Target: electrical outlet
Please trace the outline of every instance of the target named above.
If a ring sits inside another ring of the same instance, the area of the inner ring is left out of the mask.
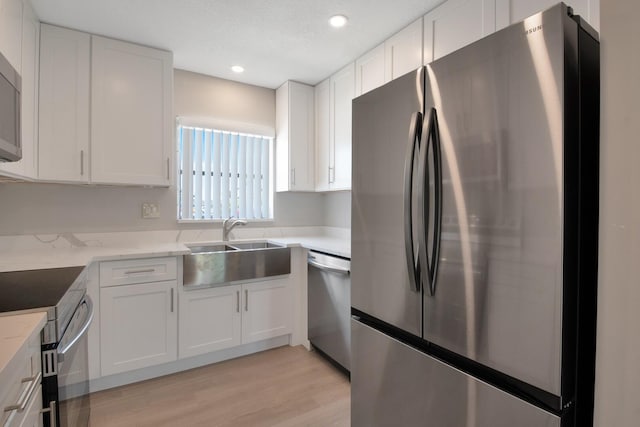
[[[142,204],[142,218],[144,219],[148,219],[159,218],[160,214],[158,206],[156,203],[148,203],[146,202]]]

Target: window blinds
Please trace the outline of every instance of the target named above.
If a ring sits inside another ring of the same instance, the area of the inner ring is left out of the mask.
[[[232,216],[245,219],[271,219],[270,176],[272,138],[211,129],[182,126],[178,126],[179,170],[178,213],[180,219],[223,219]]]

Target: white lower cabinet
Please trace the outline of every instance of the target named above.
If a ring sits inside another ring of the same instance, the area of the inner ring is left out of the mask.
[[[183,358],[220,350],[238,345],[242,343],[241,328],[241,285],[237,285],[187,291],[182,290],[179,296],[179,357]]]
[[[23,419],[19,425],[19,427],[40,427],[43,425],[42,406],[42,400],[40,397],[42,393],[42,388],[40,384],[35,391],[31,402],[25,410]]]
[[[292,333],[293,323],[292,297],[289,277],[220,287],[186,291],[182,290],[180,295],[179,358],[190,357],[240,345],[288,334]]]
[[[177,359],[177,327],[178,323],[176,294],[177,280],[134,284],[122,286],[104,287],[100,289],[101,359],[101,374],[105,376],[173,361]]]
[[[252,283],[243,285],[244,305],[242,315],[242,343],[244,344],[292,333],[292,299],[288,279],[276,279],[268,281]]]

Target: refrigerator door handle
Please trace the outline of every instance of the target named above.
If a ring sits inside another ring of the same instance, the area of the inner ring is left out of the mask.
[[[423,124],[422,143],[419,151],[418,170],[419,187],[417,201],[419,213],[418,228],[417,233],[419,237],[418,248],[418,262],[420,274],[419,280],[421,281],[423,288],[427,290],[433,295],[433,289],[430,274],[431,270],[429,256],[427,252],[427,225],[429,222],[429,206],[430,200],[428,156],[433,116],[433,108],[425,119],[426,123]]]
[[[404,230],[405,250],[410,290],[417,292],[420,290],[420,283],[418,277],[415,254],[414,252],[413,233],[412,200],[412,193],[415,156],[416,147],[419,146],[422,130],[422,112],[416,112],[412,114],[409,135],[409,141],[405,160],[404,177]]]
[[[437,279],[438,269],[440,262],[440,257],[442,218],[442,210],[443,206],[442,199],[442,184],[443,180],[442,171],[442,159],[440,135],[436,109],[432,108],[430,115],[431,128],[430,133],[433,143],[434,165],[434,226],[432,247],[431,264],[429,271],[431,290],[430,288],[431,296],[435,294]]]
[[[424,142],[420,151],[419,166],[419,176],[421,188],[418,197],[418,204],[420,211],[420,219],[418,224],[419,246],[419,261],[420,269],[423,273],[421,279],[432,297],[435,293],[439,260],[442,216],[442,184],[441,149],[436,111],[433,107],[429,112],[427,124],[424,128],[423,138]],[[429,221],[429,207],[430,202],[428,154],[431,144],[433,148],[434,170],[434,206],[433,229],[433,240],[430,256],[427,252],[427,225]]]

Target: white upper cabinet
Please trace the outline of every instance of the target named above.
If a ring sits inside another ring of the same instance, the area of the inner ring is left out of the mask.
[[[317,122],[316,137],[316,191],[350,190],[351,186],[351,164],[352,102],[355,92],[355,64],[351,63],[327,79],[316,86],[316,118]]]
[[[355,61],[355,83],[356,81],[355,94],[356,97],[385,84],[385,48],[384,43],[371,50]]]
[[[384,42],[385,56],[385,83],[420,67],[423,63],[423,50],[422,46],[423,40],[423,20],[420,18],[391,37]]]
[[[172,132],[172,53],[96,36],[92,36],[91,134],[91,179],[93,183],[151,185],[166,186],[170,184]]]
[[[424,17],[424,64],[427,64],[494,32],[496,28],[495,19],[496,13],[495,0],[448,0],[440,6],[428,13]]]
[[[314,191],[315,185],[314,162],[314,87],[291,81],[287,81],[276,90],[276,191]]]
[[[37,117],[39,41],[40,24],[28,1],[24,3],[22,16],[21,57],[21,74],[22,80],[21,99],[22,141],[22,159],[16,162],[0,163],[0,173],[19,178],[35,178],[37,174],[37,128],[38,124]]]
[[[21,74],[21,45],[20,41],[22,36],[22,23],[23,5],[22,0],[0,0],[0,51],[16,70]]]
[[[38,178],[44,180],[87,183],[89,179],[88,154],[89,146],[90,54],[91,38],[89,34],[48,25],[41,24],[39,91],[39,146],[38,153],[39,169]]]
[[[47,181],[84,183],[170,186],[171,180],[173,130],[172,109],[172,53],[95,36],[85,33],[43,24],[41,28],[40,61],[38,179]]]
[[[550,8],[559,2],[556,0],[496,0],[496,14],[497,28],[501,29],[511,24],[516,23],[538,12]],[[568,0],[564,2],[569,6],[573,8],[574,14],[579,15],[589,23],[594,28],[599,31],[600,19],[599,13],[600,3],[598,0]]]
[[[352,120],[352,102],[355,90],[355,64],[351,63],[330,77],[330,119],[329,186],[331,190],[351,190]]]
[[[315,137],[316,183],[315,187],[316,191],[329,191],[330,168],[331,168],[329,159],[331,139],[330,134],[330,92],[331,90],[330,79],[327,79],[315,86],[315,108],[316,118],[315,122],[316,128],[316,133]]]

